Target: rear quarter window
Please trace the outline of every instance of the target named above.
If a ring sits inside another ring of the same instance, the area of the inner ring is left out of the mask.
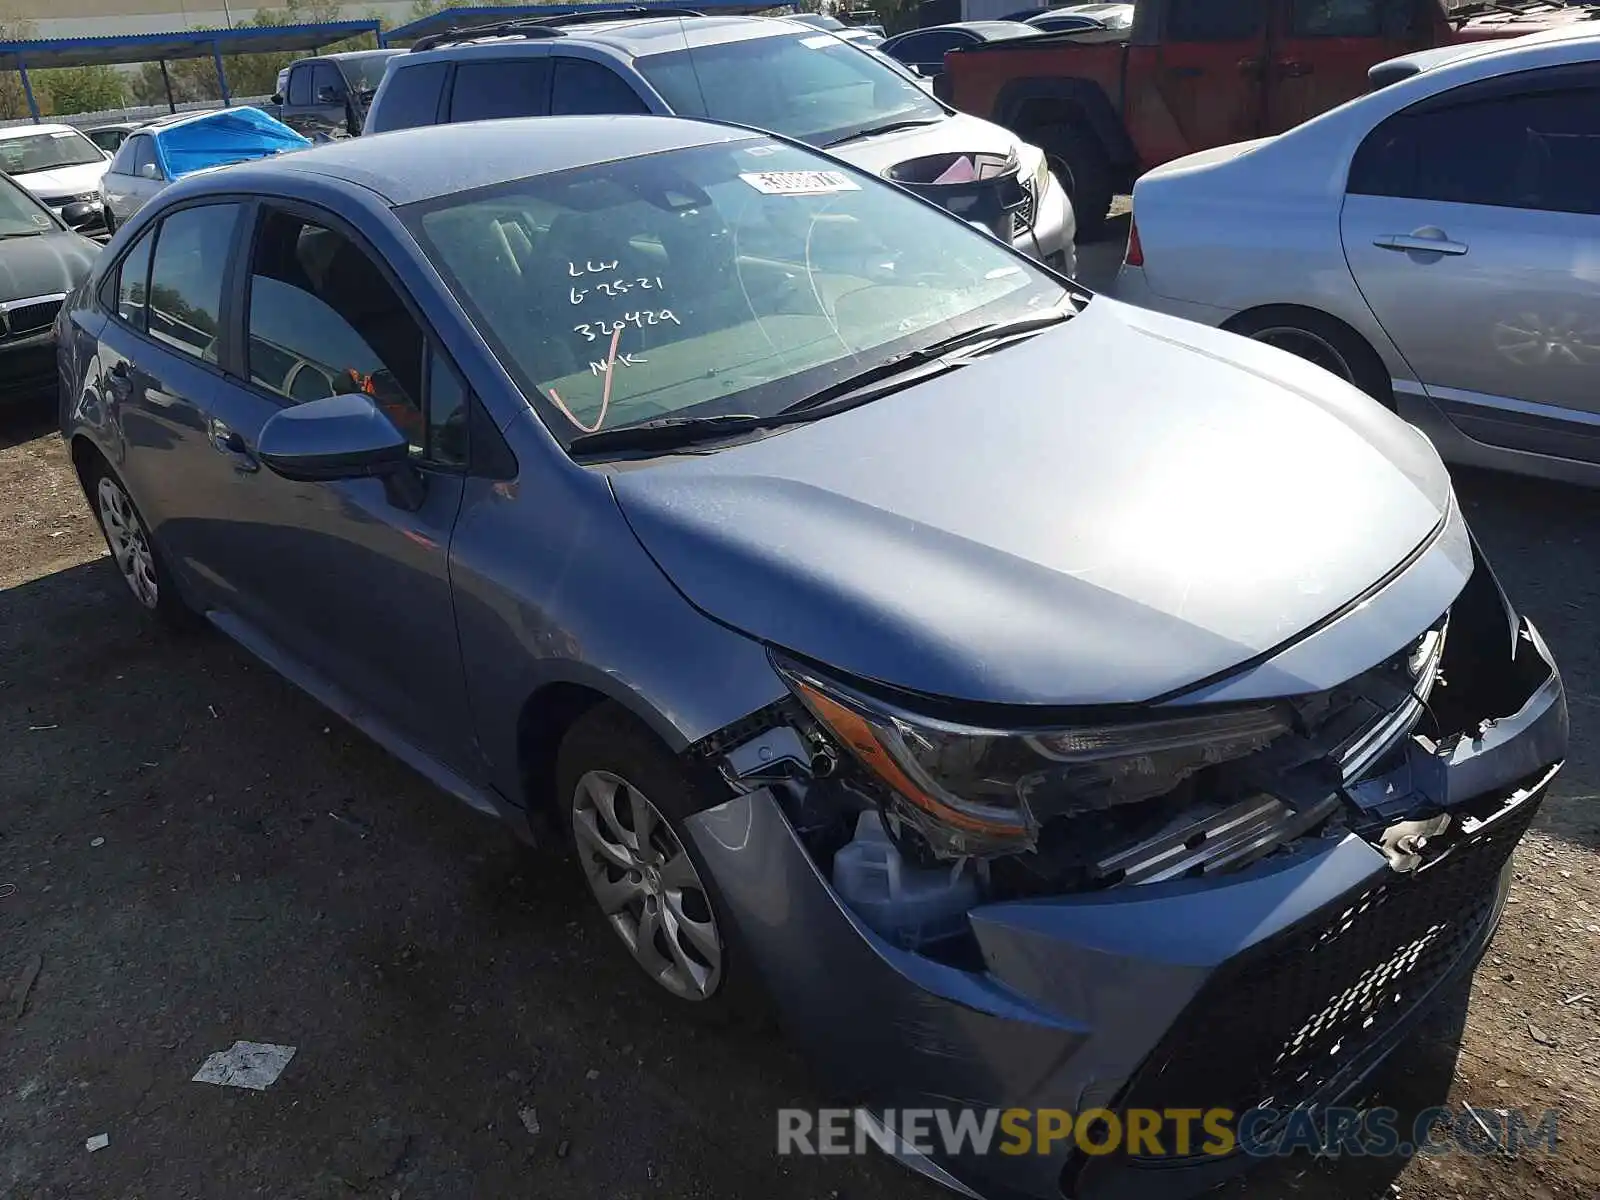
[[[438,61],[395,68],[385,84],[369,124],[372,132],[432,125],[438,122],[442,95],[449,68],[448,62]]]

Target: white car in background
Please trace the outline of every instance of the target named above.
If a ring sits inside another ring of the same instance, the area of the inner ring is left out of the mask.
[[[1426,432],[1447,460],[1600,486],[1600,32],[1576,25],[1522,38],[1424,51],[1373,67],[1374,91],[1276,137],[1212,149],[1162,165],[1137,181],[1127,256],[1110,294],[1127,302],[1230,330],[1302,356],[1385,402]]]
[[[49,207],[74,230],[87,233],[98,232],[103,226],[102,179],[110,164],[110,156],[77,129],[63,124],[31,124],[0,129],[0,169]]]

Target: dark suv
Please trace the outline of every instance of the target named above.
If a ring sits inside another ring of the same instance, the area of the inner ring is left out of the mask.
[[[704,16],[688,10],[616,8],[461,29],[425,38],[391,62],[366,116],[366,134],[424,125],[526,116],[647,113],[707,118],[765,129],[824,150],[880,176],[913,160],[984,156],[1015,160],[1024,195],[1010,227],[1015,248],[1069,273],[1075,268],[1073,211],[1042,151],[992,123],[957,112],[933,97],[900,65],[817,27],[784,19],[738,16]]]

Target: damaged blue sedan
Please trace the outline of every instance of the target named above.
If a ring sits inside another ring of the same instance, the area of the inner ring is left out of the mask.
[[[174,183],[123,227],[63,317],[61,427],[90,505],[137,604],[173,624],[204,617],[458,797],[533,836],[569,839],[585,889],[650,987],[689,1015],[763,984],[806,1053],[875,1116],[910,1108],[1303,1111],[1347,1098],[1435,1001],[1470,975],[1494,930],[1509,886],[1509,858],[1567,752],[1562,681],[1536,628],[1513,610],[1467,526],[1441,461],[1422,434],[1346,383],[1275,348],[1097,297],[924,201],[816,151],[753,131],[671,118],[577,117],[451,125],[356,139]],[[1246,1155],[1086,1154],[1066,1139],[1027,1156],[900,1148],[916,1168],[973,1196],[1188,1195],[1242,1165]]]

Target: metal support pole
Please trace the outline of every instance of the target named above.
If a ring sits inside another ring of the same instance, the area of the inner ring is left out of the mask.
[[[225,107],[231,106],[231,98],[227,83],[225,70],[218,42],[212,41],[214,63],[221,97]]]
[[[24,60],[19,59],[18,66],[22,85],[32,121],[37,124],[41,122],[41,116],[31,84],[26,64]]]
[[[165,58],[161,58],[159,63],[170,113],[175,113],[176,109],[170,76]]]

